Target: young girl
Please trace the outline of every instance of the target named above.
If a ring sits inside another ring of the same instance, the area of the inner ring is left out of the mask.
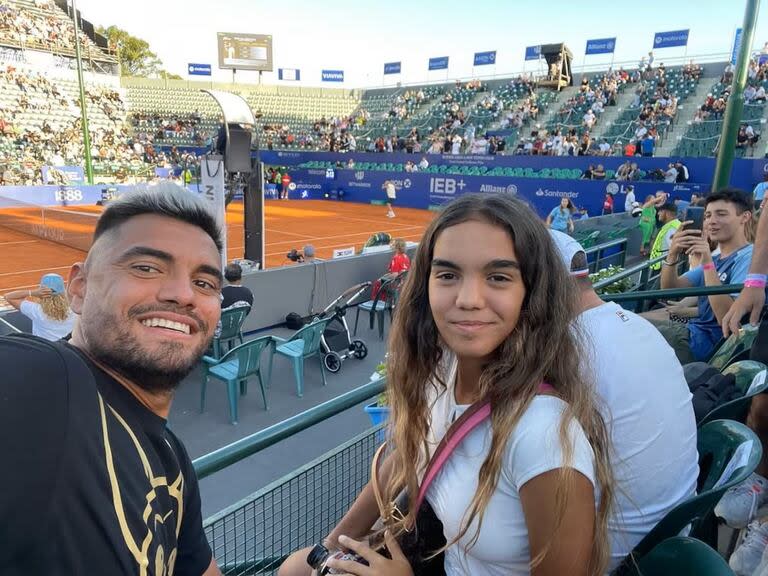
[[[32,323],[32,334],[53,341],[66,337],[72,332],[76,321],[76,315],[71,311],[65,291],[64,280],[59,274],[45,274],[41,279],[40,286],[33,290],[18,290],[5,294],[5,298],[8,303],[30,319]]]
[[[380,469],[385,501],[393,501],[403,486],[414,495],[429,457],[452,422],[473,403],[485,399],[491,402],[491,416],[470,433],[448,459],[428,491],[427,499],[442,522],[446,539],[445,568],[447,576],[474,575],[591,576],[605,572],[608,550],[606,527],[613,487],[605,426],[597,410],[591,387],[580,375],[580,351],[572,323],[575,314],[567,275],[544,225],[522,201],[508,196],[467,195],[447,205],[426,231],[412,263],[389,340],[388,389],[391,406],[391,444],[396,447]],[[413,573],[392,537],[386,540],[392,560],[369,548],[362,539],[379,514],[369,485],[326,540],[327,546],[349,548],[366,558],[370,566],[341,560],[331,561],[340,572],[358,575],[409,576]],[[280,575],[307,574],[305,550],[292,556],[281,569]],[[410,509],[406,522],[417,512]]]

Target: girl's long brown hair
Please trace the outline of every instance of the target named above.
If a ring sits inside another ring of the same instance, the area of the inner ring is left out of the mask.
[[[418,491],[418,477],[426,463],[429,422],[428,388],[432,385],[444,390],[447,384],[439,377],[443,348],[430,308],[428,285],[435,243],[442,230],[469,220],[480,220],[502,228],[511,236],[518,257],[526,292],[518,324],[498,349],[495,360],[484,369],[480,379],[479,395],[491,401],[492,440],[489,452],[479,471],[477,491],[466,514],[459,535],[447,545],[454,545],[477,519],[476,530],[469,546],[476,542],[487,505],[497,486],[507,443],[517,423],[537,393],[540,383],[548,382],[567,406],[560,423],[559,434],[564,460],[555,499],[560,519],[568,505],[568,481],[574,471],[570,466],[573,456],[572,436],[569,432],[575,419],[583,428],[594,452],[597,484],[600,490],[600,500],[597,507],[589,574],[602,574],[607,564],[609,552],[607,524],[614,487],[609,460],[610,443],[605,424],[597,408],[592,385],[583,377],[578,332],[573,322],[576,315],[576,292],[546,228],[536,214],[521,200],[505,195],[465,195],[447,205],[427,229],[417,250],[399,302],[390,336],[387,366],[389,397],[392,411],[389,432],[395,446],[393,471],[384,490],[384,497],[392,502],[404,486],[411,495]],[[404,520],[393,528],[396,532],[413,521],[417,510],[410,509]],[[548,552],[548,548],[531,561],[532,566],[539,565]]]

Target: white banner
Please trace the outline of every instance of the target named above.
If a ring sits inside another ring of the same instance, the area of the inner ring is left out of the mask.
[[[224,165],[222,156],[216,155],[205,155],[201,161],[201,187],[203,199],[208,203],[222,231],[222,241],[223,245],[222,258],[222,271],[227,263],[227,234],[226,219]]]

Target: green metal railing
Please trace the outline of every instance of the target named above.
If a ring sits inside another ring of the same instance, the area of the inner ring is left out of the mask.
[[[202,479],[221,470],[310,427],[361,403],[383,392],[385,388],[385,378],[368,383],[271,426],[194,460],[193,465],[197,474],[198,478]]]
[[[588,260],[590,273],[596,272],[609,265],[621,266],[623,267],[626,261],[627,251],[627,238],[619,238],[584,249]],[[621,247],[619,251],[608,253],[605,252],[617,247]],[[591,261],[590,255],[596,255],[595,259]]]
[[[692,296],[705,296],[725,294],[735,294],[739,292],[743,289],[743,284],[728,284],[730,285],[713,286],[709,286],[694,288],[682,288],[670,289],[650,290],[635,292],[628,292],[616,294],[604,295],[602,299],[618,302],[627,302],[647,300],[676,300]]]

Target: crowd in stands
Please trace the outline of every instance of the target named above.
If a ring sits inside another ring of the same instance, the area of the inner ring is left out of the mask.
[[[67,18],[55,5],[52,0],[33,0],[37,10],[33,11],[21,10],[6,0],[0,0],[0,38],[14,43],[19,42],[23,45],[45,49],[55,52],[63,49],[74,50],[74,25],[71,19]],[[81,35],[80,39],[81,47],[87,50],[90,46],[87,36]]]

